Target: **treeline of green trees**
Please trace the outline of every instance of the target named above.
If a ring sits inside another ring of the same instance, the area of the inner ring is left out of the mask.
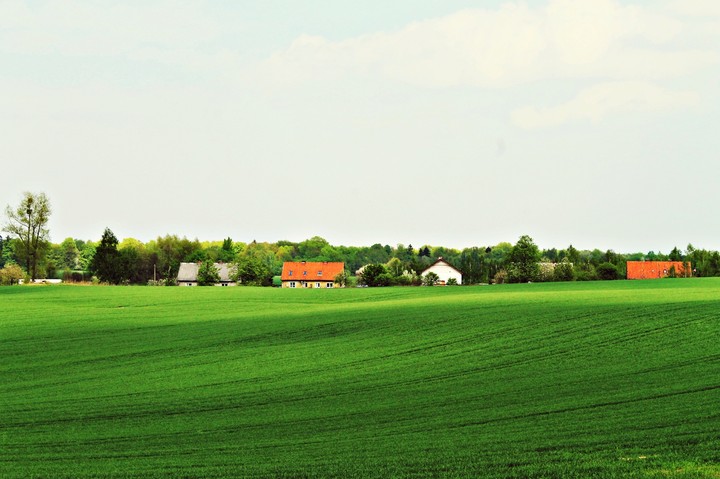
[[[606,280],[625,278],[627,260],[670,260],[691,262],[694,276],[720,276],[720,253],[688,246],[684,252],[675,247],[668,255],[656,252],[623,254],[608,250],[578,250],[571,245],[562,249],[539,249],[530,237],[524,235],[514,244],[503,242],[496,245],[458,249],[427,245],[416,248],[411,245],[336,246],[317,236],[300,242],[280,241],[273,243],[252,241],[248,243],[234,241],[230,238],[220,241],[203,242],[167,235],[145,243],[131,238],[120,240],[107,228],[99,242],[68,238],[59,243],[49,243],[35,251],[36,277],[61,279],[68,282],[93,280],[115,284],[174,284],[181,262],[213,263],[218,262],[232,263],[238,280],[245,284],[271,285],[273,276],[280,275],[283,261],[344,261],[349,277],[362,267],[366,267],[358,281],[372,286],[422,284],[420,273],[440,257],[462,272],[464,284],[540,281]],[[27,275],[25,251],[19,238],[0,238],[0,281],[9,284]]]
[[[253,241],[249,243],[235,242],[230,238],[214,242],[204,242],[168,235],[146,243],[130,238],[119,241],[108,227],[98,243],[69,238],[56,245],[49,241],[48,221],[51,213],[50,202],[44,193],[25,192],[17,207],[6,206],[6,222],[1,228],[8,236],[0,238],[0,284],[13,284],[22,279],[48,278],[69,281],[99,281],[114,284],[174,284],[181,262],[203,263],[200,269],[201,283],[216,282],[214,262],[232,263],[233,279],[245,284],[270,285],[274,276],[280,275],[284,261],[315,261],[344,262],[347,270],[336,280],[344,284],[351,281],[353,273],[363,267],[359,282],[370,286],[432,283],[432,279],[422,278],[420,274],[440,256],[463,273],[464,284],[540,281],[558,281],[614,279],[626,276],[626,260],[669,260],[691,262],[694,276],[720,276],[720,253],[698,249],[689,244],[685,253],[676,247],[667,255],[651,252],[622,255],[609,250],[579,251],[571,245],[564,249],[540,250],[529,236],[522,236],[515,245],[505,242],[492,246],[457,249],[424,245],[417,249],[410,245],[335,246],[318,236],[300,242],[280,241],[273,243]]]

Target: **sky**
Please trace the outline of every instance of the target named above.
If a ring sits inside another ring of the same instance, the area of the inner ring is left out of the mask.
[[[463,0],[318,0],[210,1],[0,0],[0,206],[20,204],[23,192],[44,192],[51,201],[50,239],[57,244],[67,237],[98,240],[107,226],[119,237],[147,241],[169,234],[208,240],[302,241],[318,234],[334,245],[427,244],[458,248],[516,242],[521,235],[530,235],[541,248],[613,249],[618,252],[667,252],[675,246],[720,249],[720,187],[720,2],[713,0],[650,1],[630,0],[467,1]]]

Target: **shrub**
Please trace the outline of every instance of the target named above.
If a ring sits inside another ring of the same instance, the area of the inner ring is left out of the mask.
[[[566,259],[561,262],[556,264],[553,273],[553,280],[558,282],[573,281],[575,278],[575,274],[571,263]]]
[[[449,286],[454,286],[458,285],[457,279],[455,278],[449,278],[446,284]]]
[[[426,286],[434,286],[439,280],[439,276],[435,273],[433,272],[429,272],[424,276],[423,281],[423,285]]]
[[[593,281],[598,279],[595,268],[591,265],[587,265],[580,268],[575,268],[575,276],[577,281]]]
[[[347,270],[343,270],[342,272],[337,275],[334,279],[335,284],[340,287],[347,287],[350,279],[350,275],[348,271]]]
[[[496,284],[502,284],[506,282],[508,277],[508,275],[507,271],[503,269],[504,270],[500,270],[494,275],[493,279],[493,283]]]
[[[376,286],[391,286],[395,284],[396,280],[396,279],[392,274],[388,273],[382,273],[376,277]]]
[[[197,281],[199,286],[210,286],[216,283],[220,282],[220,278],[218,270],[212,261],[208,260],[203,262],[198,269],[197,277]]]
[[[8,264],[0,270],[0,284],[9,285],[18,284],[20,280],[25,278],[25,273],[19,265],[15,264]]]
[[[598,279],[605,280],[614,280],[618,279],[618,272],[617,268],[613,263],[606,262],[599,265],[596,270],[597,275]]]
[[[382,264],[368,264],[363,269],[358,279],[359,283],[370,287],[379,286],[384,286],[383,282],[387,281],[387,277],[392,278],[388,273],[384,265]]]

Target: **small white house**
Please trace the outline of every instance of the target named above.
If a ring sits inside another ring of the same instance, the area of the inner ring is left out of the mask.
[[[435,273],[439,279],[437,284],[445,285],[451,278],[455,279],[458,285],[462,284],[462,273],[440,257],[435,262],[421,273],[421,276],[424,277],[431,272]]]
[[[197,279],[200,263],[181,263],[178,274],[177,280],[178,286],[197,286]],[[217,269],[220,277],[220,281],[214,285],[218,286],[236,286],[237,284],[230,279],[234,271],[227,263],[214,263],[215,268]]]

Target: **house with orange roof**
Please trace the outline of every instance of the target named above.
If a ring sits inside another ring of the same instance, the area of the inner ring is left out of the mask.
[[[344,271],[344,262],[310,262],[302,261],[300,262],[284,262],[281,277],[282,288],[335,288],[340,286],[335,284],[335,278]]]

